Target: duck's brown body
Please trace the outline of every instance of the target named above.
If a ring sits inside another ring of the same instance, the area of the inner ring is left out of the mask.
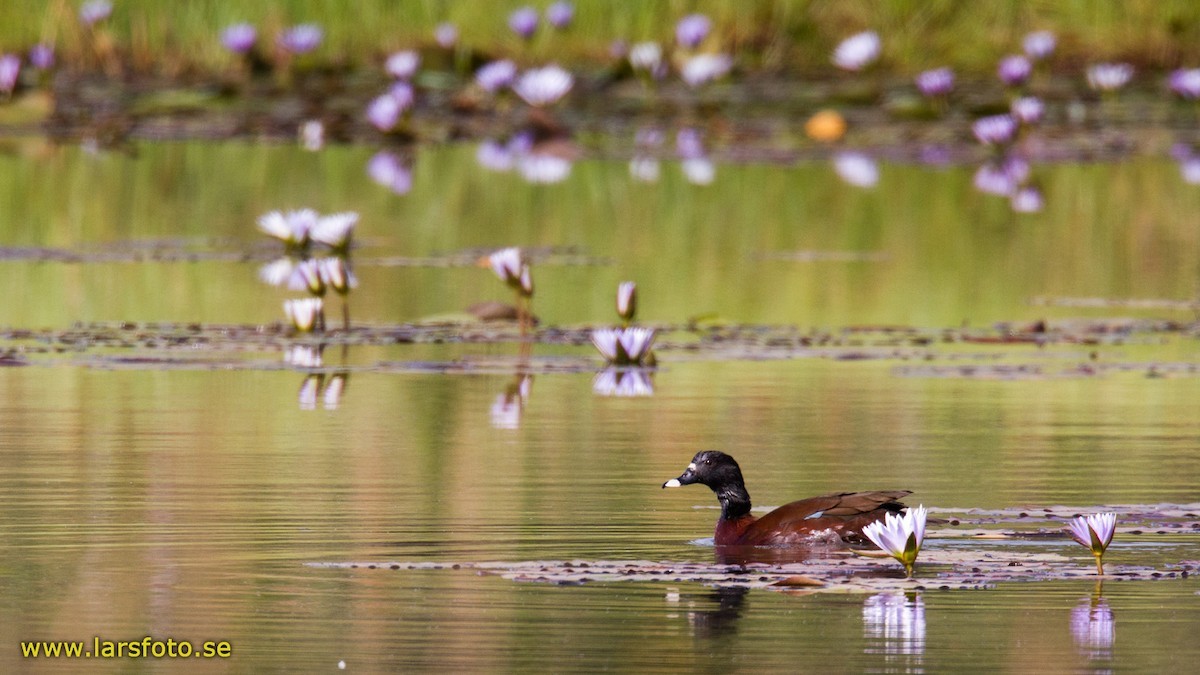
[[[874,521],[883,519],[887,512],[900,513],[906,508],[898,501],[912,492],[906,490],[836,493],[788,503],[758,518],[750,514],[751,502],[737,463],[728,455],[715,451],[705,451],[697,454],[688,468],[680,477],[663,483],[665,488],[695,483],[707,484],[716,494],[722,506],[722,513],[715,528],[714,543],[718,546],[803,546],[826,541],[863,541],[862,528]]]

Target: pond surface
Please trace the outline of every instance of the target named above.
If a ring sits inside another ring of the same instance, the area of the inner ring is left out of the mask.
[[[971,186],[975,167],[883,164],[873,190],[845,185],[827,163],[718,165],[712,185],[695,186],[668,160],[655,184],[633,181],[626,160],[580,160],[561,184],[535,185],[478,166],[473,145],[420,150],[411,193],[396,196],[365,178],[372,149],[332,147],[320,153],[245,144],[143,144],[135,157],[18,141],[0,158],[2,345],[14,367],[0,367],[0,639],[5,670],[17,667],[17,641],[165,638],[230,641],[236,670],[461,670],[792,671],[812,663],[829,672],[991,670],[1181,670],[1198,659],[1199,586],[1182,572],[1199,566],[1200,361],[1193,303],[1200,278],[1200,194],[1168,159],[1035,167],[1046,201],[1040,214],[1019,214]],[[838,490],[908,488],[913,499],[962,521],[934,528],[925,553],[1054,555],[1071,574],[1046,581],[997,582],[983,590],[938,590],[946,565],[928,563],[904,593],[791,592],[663,580],[564,584],[521,581],[471,568],[474,563],[549,561],[712,563],[713,496],[701,487],[662,492],[699,448],[723,448],[740,460],[757,507]],[[289,293],[260,283],[257,269],[278,253],[254,228],[262,212],[299,207],[360,212],[353,317],[360,329],[460,324],[470,303],[512,298],[491,273],[468,263],[478,251],[508,245],[535,247],[537,335],[528,369],[515,339],[500,338],[357,344],[332,336],[319,369],[285,364],[280,305]],[[613,322],[616,282],[638,281],[641,321],[667,326],[658,369],[634,397],[600,396],[594,350],[544,331]],[[1061,532],[1059,514],[1114,509],[1130,515],[1105,559],[1110,579],[1097,586],[1089,553],[1063,537],[970,540],[958,531]],[[126,346],[59,340],[78,321],[83,331],[141,333]],[[157,341],[167,324],[235,336],[222,342]],[[1047,340],[1004,341],[1016,329],[1045,320]],[[1164,573],[1159,581],[1121,580],[1150,569]]]

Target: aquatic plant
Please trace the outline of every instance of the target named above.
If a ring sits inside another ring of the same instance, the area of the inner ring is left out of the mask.
[[[260,217],[257,222],[259,229],[266,234],[281,241],[289,248],[303,248],[308,245],[311,230],[319,218],[318,214],[312,209],[301,209],[287,212],[277,211],[272,211]]]
[[[536,9],[526,6],[517,9],[510,14],[508,20],[508,25],[511,31],[524,40],[530,40],[535,33],[538,27],[540,18]]]
[[[530,266],[520,247],[509,247],[494,252],[480,260],[481,264],[491,268],[498,278],[514,291],[519,325],[523,337],[528,324],[532,324],[531,302],[534,292]]]
[[[877,546],[904,565],[907,578],[912,578],[914,564],[923,542],[928,510],[921,505],[915,508],[909,507],[902,516],[886,512],[884,520],[873,522],[863,528],[863,534]]]
[[[833,163],[835,171],[842,180],[851,186],[866,188],[874,187],[879,181],[879,169],[874,159],[862,152],[847,151],[834,154]]]
[[[680,76],[689,87],[696,88],[724,76],[730,72],[734,60],[726,54],[715,54],[705,53],[695,55],[687,59],[683,64],[680,70]]]
[[[277,46],[286,53],[293,55],[301,55],[315,50],[322,42],[324,35],[323,29],[317,24],[310,23],[297,25],[284,29],[277,38]]]
[[[458,44],[459,33],[457,28],[453,23],[447,22],[442,22],[437,25],[434,30],[434,39],[438,46],[447,50],[453,49]]]
[[[1115,512],[1106,512],[1077,517],[1068,522],[1070,534],[1079,544],[1089,549],[1095,558],[1098,575],[1103,575],[1103,556],[1115,533],[1116,521]]]
[[[647,41],[634,44],[628,51],[627,58],[633,71],[648,76],[653,79],[660,79],[665,73],[662,48],[657,42]]]
[[[1010,55],[1001,59],[997,67],[997,76],[1005,85],[1011,88],[1017,88],[1023,86],[1028,80],[1032,72],[1032,63],[1025,55]]]
[[[493,428],[504,430],[514,430],[519,428],[524,408],[528,401],[531,391],[533,377],[529,375],[517,375],[512,382],[507,385],[504,392],[498,394],[490,409],[490,420]]]
[[[78,15],[80,22],[85,26],[89,27],[110,17],[113,9],[112,3],[108,0],[90,0],[81,4]]]
[[[928,98],[942,98],[946,96],[953,90],[955,83],[955,73],[950,67],[942,67],[922,72],[915,77],[915,84],[922,95]]]
[[[55,52],[51,45],[44,43],[39,43],[31,47],[28,54],[28,61],[33,68],[41,70],[47,70],[53,67],[55,63]]]
[[[1041,121],[1044,110],[1044,105],[1040,99],[1030,96],[1026,96],[1014,99],[1010,106],[1010,110],[1013,117],[1023,126],[1035,125]]]
[[[677,22],[675,30],[676,42],[681,46],[689,49],[693,49],[706,39],[712,28],[712,20],[702,14],[691,14],[683,17]]]
[[[569,176],[573,164],[570,159],[553,154],[533,151],[519,154],[516,158],[515,165],[519,173],[527,182],[535,184],[551,184],[561,182]]]
[[[619,366],[653,366],[655,361],[652,349],[655,333],[653,329],[641,327],[631,327],[627,328],[607,328],[592,330],[591,341],[604,358],[611,364]]]
[[[1126,86],[1132,79],[1134,72],[1133,66],[1126,63],[1100,63],[1089,66],[1086,73],[1087,81],[1090,87],[1103,93],[1115,92]]]
[[[527,103],[532,106],[539,107],[549,106],[557,102],[571,90],[574,81],[572,76],[569,72],[554,64],[539,68],[535,68],[527,71],[520,76],[512,86],[513,90]]]
[[[12,54],[4,54],[0,56],[0,91],[6,95],[11,95],[16,86],[21,66],[21,58]]]
[[[323,309],[323,302],[321,298],[285,299],[283,306],[285,315],[296,330],[300,332],[312,332],[316,330],[321,330],[324,324]]]
[[[250,52],[254,47],[257,41],[257,31],[254,26],[248,23],[236,23],[226,27],[220,34],[220,40],[225,49],[235,54],[244,55]]]
[[[546,8],[545,13],[546,21],[557,30],[566,30],[571,24],[574,18],[575,9],[573,5],[565,0],[558,0]]]
[[[336,252],[345,253],[350,246],[354,230],[359,218],[359,214],[355,212],[342,212],[319,217],[311,227],[309,234],[311,240],[326,245]]]
[[[835,49],[832,56],[832,62],[839,68],[849,71],[860,71],[872,64],[879,58],[881,51],[881,41],[879,35],[873,31],[865,31],[854,35],[842,41]]]
[[[517,73],[516,64],[510,60],[504,59],[485,64],[476,71],[474,78],[476,84],[485,91],[493,94],[508,86],[515,80]]]
[[[294,266],[291,276],[288,281],[288,289],[300,291],[306,290],[314,296],[319,297],[324,295],[327,288],[320,264],[317,259],[307,259],[299,262]]]
[[[367,174],[375,182],[389,189],[394,193],[400,195],[406,194],[411,190],[413,182],[412,172],[396,154],[388,151],[381,151],[372,156],[367,165]]]
[[[390,92],[379,96],[372,100],[368,105],[365,112],[365,116],[368,122],[378,130],[384,133],[390,132],[396,128],[405,109],[404,102]]]
[[[319,120],[307,120],[299,126],[298,131],[299,140],[301,145],[305,150],[312,151],[317,151],[324,147],[325,139],[325,128],[323,123]]]
[[[1056,36],[1050,31],[1043,30],[1029,33],[1023,38],[1023,50],[1026,56],[1035,61],[1041,61],[1046,59],[1053,54],[1056,46]]]
[[[402,50],[392,54],[385,60],[385,71],[394,78],[401,80],[410,80],[416,73],[420,66],[421,61],[420,54],[413,50]]]
[[[1044,199],[1041,191],[1037,186],[1031,185],[1017,187],[1010,198],[1010,205],[1013,212],[1020,213],[1034,213],[1039,212],[1043,209],[1044,203]]]
[[[624,320],[626,328],[633,319],[636,313],[637,305],[636,283],[631,281],[619,282],[616,299],[616,307],[618,316]]]
[[[631,176],[638,181],[650,183],[657,182],[661,173],[661,167],[660,162],[656,158],[644,156],[636,156],[629,162],[629,171]]]
[[[1193,100],[1200,99],[1200,68],[1182,68],[1174,71],[1168,76],[1168,85],[1172,92],[1184,99],[1189,100]]]
[[[1015,140],[1018,127],[1016,119],[1010,113],[979,118],[972,125],[972,131],[979,142],[986,145],[1001,146],[1007,145]]]

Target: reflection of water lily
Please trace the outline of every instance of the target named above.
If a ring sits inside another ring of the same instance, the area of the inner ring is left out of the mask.
[[[655,331],[649,328],[637,327],[628,328],[609,328],[593,330],[591,336],[592,343],[607,361],[616,365],[653,365],[652,345],[655,337]]]
[[[688,86],[695,88],[725,76],[732,68],[733,60],[730,56],[723,54],[706,54],[694,55],[686,60],[680,70],[680,76]]]
[[[1091,551],[1096,560],[1097,570],[1097,575],[1103,575],[1102,558],[1115,533],[1116,521],[1115,513],[1107,512],[1083,516],[1079,516],[1069,521],[1068,525],[1073,538],[1080,544]]]
[[[1017,188],[1010,198],[1010,204],[1013,211],[1017,213],[1034,213],[1039,212],[1043,209],[1044,201],[1043,196],[1040,190],[1035,186],[1030,185]]]
[[[305,377],[298,394],[298,402],[300,410],[314,410],[319,396],[323,375],[317,374],[312,374]]]
[[[632,177],[640,181],[650,183],[657,182],[661,171],[660,162],[656,159],[652,157],[635,157],[630,161],[629,170]]]
[[[850,71],[860,71],[878,59],[881,51],[881,42],[878,34],[872,31],[865,31],[852,36],[846,39],[838,45],[833,54],[832,61],[837,67]]]
[[[874,187],[879,181],[879,170],[877,165],[871,157],[865,154],[857,152],[842,152],[834,156],[833,161],[835,171],[842,180],[853,186],[867,188]]]
[[[593,392],[599,396],[622,397],[639,397],[652,396],[654,392],[653,382],[649,373],[639,369],[628,370],[609,367],[597,374],[593,380]]]
[[[325,410],[336,410],[340,405],[341,400],[348,384],[349,374],[344,373],[336,373],[328,380],[322,397]]]
[[[301,345],[297,344],[286,348],[284,352],[284,362],[290,365],[303,368],[319,368],[323,366],[322,354],[323,346]]]
[[[529,375],[518,375],[494,401],[490,409],[491,424],[495,429],[514,430],[519,428],[523,410],[530,396],[533,378]]]
[[[691,184],[703,186],[712,184],[715,179],[715,164],[709,159],[705,157],[685,159],[680,166],[685,177]]]
[[[528,182],[538,184],[551,184],[560,182],[569,177],[572,166],[571,159],[551,154],[532,152],[519,155],[516,160],[516,166],[521,176]]]
[[[926,623],[922,596],[918,593],[911,596],[899,593],[880,593],[869,597],[864,601],[862,613],[865,637],[881,642],[879,649],[873,646],[866,648],[868,653],[883,653],[889,655],[923,655],[925,650]]]
[[[1095,598],[1085,598],[1071,610],[1070,628],[1075,643],[1080,652],[1089,659],[1101,659],[1110,658],[1115,639],[1115,621],[1113,613],[1106,600],[1100,596]]]
[[[887,512],[883,520],[873,522],[863,528],[862,533],[880,548],[904,565],[907,577],[913,577],[913,567],[923,541],[928,510],[923,505],[913,508],[909,507],[901,517]]]
[[[325,140],[325,131],[324,124],[319,120],[306,120],[299,126],[298,133],[301,147],[308,151],[313,152],[320,150],[324,146]]]
[[[980,142],[986,145],[1005,145],[1011,143],[1015,138],[1018,127],[1016,119],[1010,113],[979,118],[972,125],[973,134]]]
[[[323,314],[323,302],[321,298],[304,298],[302,299],[291,299],[284,301],[283,306],[285,315],[296,330],[302,332],[310,332],[318,328],[324,323]]]
[[[387,188],[397,195],[407,194],[411,190],[413,181],[412,172],[396,154],[386,151],[381,151],[372,156],[367,165],[367,174],[374,182]]]

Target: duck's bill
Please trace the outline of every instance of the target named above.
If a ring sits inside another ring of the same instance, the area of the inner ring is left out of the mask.
[[[662,488],[667,488],[680,487],[683,485],[678,478],[673,478],[663,483]]]

